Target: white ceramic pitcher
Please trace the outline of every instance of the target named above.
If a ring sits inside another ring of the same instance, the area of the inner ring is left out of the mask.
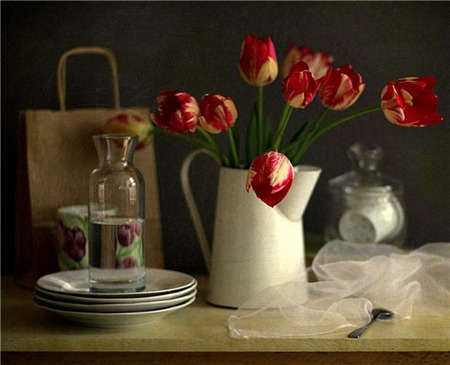
[[[236,308],[262,289],[292,280],[306,280],[304,238],[302,216],[321,172],[320,167],[301,165],[295,168],[296,174],[290,190],[283,201],[274,208],[269,207],[255,196],[253,190],[247,193],[245,186],[248,170],[222,167],[220,168],[216,210],[212,247],[207,241],[202,222],[193,197],[189,180],[189,171],[191,163],[199,153],[208,153],[203,150],[193,151],[184,161],[181,170],[181,178],[183,190],[194,224],[206,264],[210,274],[210,286],[207,299],[210,303],[221,306]]]

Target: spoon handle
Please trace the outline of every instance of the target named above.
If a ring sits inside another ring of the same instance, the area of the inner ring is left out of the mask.
[[[367,329],[368,328],[376,321],[377,317],[378,316],[374,316],[369,323],[368,323],[364,326],[357,329],[348,334],[347,338],[359,338]]]

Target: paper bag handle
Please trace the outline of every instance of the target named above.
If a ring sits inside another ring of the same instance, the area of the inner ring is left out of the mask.
[[[57,83],[60,109],[65,112],[66,108],[66,68],[67,58],[72,55],[89,54],[97,54],[105,56],[108,60],[110,65],[112,77],[113,87],[114,107],[119,110],[120,106],[120,102],[118,78],[118,73],[117,62],[114,53],[107,48],[95,46],[88,46],[84,47],[79,47],[68,50],[62,55],[59,61],[57,71]]]

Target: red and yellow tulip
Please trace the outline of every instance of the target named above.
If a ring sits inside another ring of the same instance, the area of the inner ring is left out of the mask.
[[[166,90],[159,93],[156,99],[158,104],[157,112],[151,114],[152,121],[160,127],[171,132],[179,133],[183,133],[187,131],[191,132],[195,132],[198,122],[200,111],[198,103],[194,97],[187,93],[174,90]]]
[[[328,72],[325,78],[319,94],[319,97],[323,105],[333,110],[344,110],[353,105],[360,96],[364,90],[365,86],[362,82],[362,76],[354,71],[351,65],[344,65],[335,70],[331,69]]]
[[[258,198],[271,207],[273,207],[282,201],[288,192],[292,184],[294,177],[294,169],[289,159],[282,153],[272,151],[260,155],[253,161],[249,169],[246,185],[246,190],[254,189],[253,190]]]
[[[389,82],[383,89],[381,93],[381,106],[386,118],[393,124],[406,127],[423,127],[436,124],[442,121],[443,117],[436,112],[438,101],[437,95],[431,90],[436,81],[435,77],[429,77],[423,76],[417,77],[403,78]]]
[[[149,134],[151,129],[151,125],[149,120],[140,114],[133,111],[126,110],[120,112],[112,118],[107,121],[102,125],[100,129],[100,133],[105,134],[120,134],[137,135],[139,139],[136,149],[139,150],[149,143]]]
[[[278,72],[278,63],[274,45],[270,37],[264,38],[255,38],[252,34],[248,34],[245,38],[241,46],[241,54],[238,66],[242,79],[249,84],[255,86],[264,86],[273,82],[277,76]]]
[[[325,77],[334,59],[333,55],[323,52],[313,52],[312,49],[306,46],[297,47],[294,43],[290,43],[286,51],[283,63],[281,69],[281,76],[283,79],[288,76],[293,66],[299,62],[302,61],[307,63],[309,68],[315,79],[319,82]]]
[[[354,105],[366,88],[361,75],[353,70],[352,66],[348,64],[332,69],[333,56],[324,52],[314,52],[307,46],[297,47],[294,43],[289,44],[281,70],[282,79],[281,90],[285,105],[275,133],[271,132],[272,125],[269,118],[264,118],[263,89],[274,81],[278,74],[278,62],[274,45],[270,37],[256,37],[249,33],[242,42],[238,64],[239,73],[244,81],[256,88],[256,101],[247,131],[245,162],[239,159],[239,133],[235,128],[238,111],[232,99],[219,94],[209,93],[204,95],[199,106],[195,98],[186,92],[167,90],[160,92],[157,97],[157,111],[151,114],[151,120],[167,133],[187,141],[214,154],[224,166],[238,168],[249,167],[246,190],[254,189],[257,197],[272,207],[283,200],[290,188],[294,177],[293,165],[298,164],[307,149],[325,133],[343,123],[382,109],[389,122],[397,125],[420,127],[433,125],[444,119],[436,112],[438,101],[432,89],[435,83],[435,77],[418,77],[404,78],[389,82],[381,92],[381,102],[329,120],[329,113],[348,109]],[[314,101],[316,94],[324,107],[322,112],[315,120],[299,122],[290,140],[285,142],[285,132],[294,109],[304,109]],[[222,132],[228,133],[230,146],[228,153],[223,153],[212,136]],[[186,133],[198,131],[202,138]]]
[[[199,122],[200,126],[210,133],[215,134],[225,131],[229,128],[234,126],[238,115],[238,113],[235,105],[231,98],[216,94],[204,94],[200,103],[200,113]]]
[[[306,62],[301,61],[293,66],[288,76],[282,81],[282,93],[285,100],[288,104],[294,108],[298,108],[303,109],[313,100],[317,92],[319,86],[309,68]]]

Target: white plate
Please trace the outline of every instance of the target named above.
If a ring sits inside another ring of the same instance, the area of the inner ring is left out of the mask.
[[[142,326],[156,321],[175,311],[185,307],[189,305],[195,301],[195,296],[186,302],[172,307],[158,310],[139,312],[109,313],[97,313],[70,311],[57,309],[39,304],[37,304],[39,307],[64,317],[70,320],[89,327],[108,328],[127,328],[131,327]]]
[[[182,290],[195,284],[196,282],[194,278],[186,274],[174,271],[161,269],[147,268],[146,273],[146,286],[144,290],[139,292],[115,293],[95,293],[89,291],[88,274],[88,269],[68,271],[63,271],[43,276],[37,282],[37,287],[54,292],[69,294],[75,296],[113,298],[145,297],[164,294]]]
[[[157,301],[168,300],[188,295],[195,291],[197,286],[197,282],[194,282],[194,284],[182,290],[164,294],[140,297],[127,297],[123,298],[119,297],[115,298],[103,297],[92,297],[49,291],[36,286],[35,291],[35,295],[49,299],[61,302],[92,304],[125,304]]]
[[[145,302],[131,303],[98,304],[85,304],[54,300],[41,296],[37,292],[34,299],[36,303],[46,307],[50,307],[55,309],[68,310],[80,312],[88,312],[111,313],[127,312],[150,311],[172,307],[188,301],[196,295],[196,290],[188,295],[166,300]]]

